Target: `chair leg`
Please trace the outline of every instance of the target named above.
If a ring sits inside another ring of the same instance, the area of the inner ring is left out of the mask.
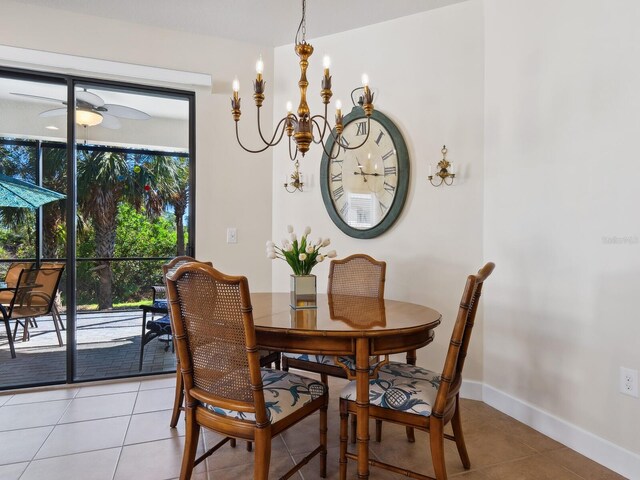
[[[172,415],[170,423],[171,429],[176,427],[179,419],[183,401],[184,397],[184,392],[183,381],[179,362],[176,366],[176,386],[174,398],[174,402]]]
[[[4,321],[6,329],[7,337],[10,349],[11,356],[12,358],[16,358],[15,348],[14,346],[14,342],[9,321],[5,319]]]
[[[327,415],[328,405],[325,404],[320,410],[320,443],[322,447],[322,451],[320,453],[320,478],[326,478],[327,452]]]
[[[60,348],[64,345],[61,333],[60,328],[57,322],[54,314],[52,312],[52,318],[57,337]]]
[[[246,444],[246,450],[249,452],[251,452],[253,448],[252,447],[252,443],[251,441],[247,441]]]
[[[380,443],[382,439],[381,440],[382,434],[382,420],[378,419],[376,419],[375,426],[376,426],[375,437],[375,442]]]
[[[235,438],[230,438],[229,445],[230,443],[231,448],[236,448],[237,442]]]
[[[413,427],[406,427],[406,435],[408,442],[413,443],[415,443],[415,432]]]
[[[180,480],[190,480],[192,475],[199,438],[200,425],[196,423],[195,414],[195,410],[191,408],[187,408],[185,416],[186,416],[186,426],[185,443],[180,476]]]
[[[275,366],[276,370],[280,370],[281,368],[281,356],[279,353],[275,362]]]
[[[436,480],[447,480],[445,461],[444,456],[444,438],[443,423],[440,421],[432,421],[429,426],[431,454]]]
[[[255,431],[255,451],[254,474],[254,480],[268,480],[271,451],[271,433],[270,428],[257,428]]]
[[[139,371],[143,370],[142,369],[144,352],[145,339],[146,327],[146,312],[147,311],[143,310],[142,325],[142,329],[140,343],[140,352],[139,367]]]
[[[351,445],[356,443],[357,423],[357,417],[355,414],[351,414],[351,432],[350,441]]]
[[[457,447],[460,458],[465,469],[470,469],[471,466],[469,457],[467,451],[463,433],[462,428],[460,413],[459,402],[459,396],[457,396],[456,401],[456,409],[452,418],[451,421],[455,442]]]
[[[340,431],[339,435],[340,443],[339,464],[339,468],[340,480],[346,480],[347,466],[347,461],[346,454],[347,450],[348,434],[348,414],[346,411],[346,407],[343,407],[341,400],[340,411]],[[343,413],[343,409],[345,410]]]
[[[287,372],[289,371],[288,358],[283,354],[281,355],[282,369],[283,371]]]

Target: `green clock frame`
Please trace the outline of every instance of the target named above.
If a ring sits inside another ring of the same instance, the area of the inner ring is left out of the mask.
[[[367,239],[378,237],[389,229],[398,219],[404,206],[408,192],[410,173],[410,164],[407,146],[402,134],[394,122],[378,110],[374,110],[371,116],[371,123],[377,122],[382,125],[389,133],[396,152],[398,168],[396,193],[393,202],[384,218],[377,224],[368,229],[357,229],[348,225],[338,213],[331,197],[330,173],[331,161],[326,152],[332,153],[334,142],[335,129],[330,136],[325,145],[326,151],[323,155],[320,168],[320,183],[322,196],[325,207],[334,224],[343,232],[352,238]],[[345,127],[353,121],[367,118],[361,106],[355,106],[349,114],[344,117],[343,122]]]

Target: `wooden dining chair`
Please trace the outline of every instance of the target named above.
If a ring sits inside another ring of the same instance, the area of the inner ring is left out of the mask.
[[[175,328],[174,335],[184,383],[186,427],[185,445],[180,476],[181,480],[189,480],[194,467],[232,438],[237,438],[255,442],[254,479],[264,480],[268,478],[272,438],[314,412],[319,411],[319,429],[320,445],[281,478],[288,478],[316,455],[320,453],[320,477],[326,477],[327,414],[328,398],[326,386],[315,380],[277,370],[260,368],[248,281],[243,276],[228,276],[207,265],[191,262],[166,275],[167,293],[172,320]],[[211,429],[225,438],[199,458],[195,458],[201,426]]]
[[[14,343],[17,332],[18,326],[22,326],[24,330],[23,340],[29,338],[28,328],[30,320],[40,316],[50,315],[55,296],[62,273],[62,269],[47,269],[40,268],[21,271],[9,306],[0,305],[0,309],[6,329],[12,358],[16,358]],[[58,325],[54,322],[59,345],[63,345],[61,334]],[[12,320],[16,321],[15,329],[12,336],[10,324]]]
[[[484,281],[489,277],[495,267],[494,263],[488,263],[476,274],[468,277],[459,307],[443,369],[441,374],[417,366],[394,362],[381,367],[377,378],[369,381],[369,416],[378,420],[389,421],[429,432],[431,454],[436,480],[447,480],[444,456],[444,439],[455,441],[464,469],[470,469],[470,462],[464,440],[460,415],[459,392],[462,382],[462,372]],[[356,412],[356,386],[353,380],[341,391],[340,406],[340,480],[346,480],[347,459],[357,460],[357,455],[347,452],[348,414]],[[416,479],[434,479],[427,476],[375,460],[369,460],[370,465],[378,467]],[[453,435],[445,434],[444,427],[451,421]]]
[[[176,367],[176,385],[173,409],[170,424],[171,429],[176,427],[180,416],[180,412],[184,410],[183,404],[184,396],[184,386],[179,361],[179,357],[176,357],[177,364]],[[162,266],[163,274],[163,279],[166,279],[167,275],[173,274],[178,268],[186,263],[193,262],[201,263],[205,265],[212,266],[212,262],[200,262],[194,258],[189,256],[179,256],[172,259],[167,263]],[[261,350],[259,351],[260,359],[260,366],[265,367],[274,365],[278,370],[280,367],[280,353]],[[166,306],[167,299],[157,299],[156,295],[160,286],[154,286],[154,307]],[[163,290],[162,293],[166,297],[166,285],[162,285]],[[251,443],[247,443],[247,450],[251,450]],[[175,331],[171,325],[171,332]],[[142,338],[141,343],[146,339]]]
[[[383,299],[386,273],[386,262],[377,260],[365,254],[355,254],[343,259],[331,261],[328,280],[328,295],[348,295]],[[347,379],[347,374],[341,366],[337,365],[333,356],[283,353],[282,358],[283,370],[287,371],[291,367],[320,374],[322,382],[327,384],[328,375]],[[355,359],[351,357],[340,357],[338,361],[348,366],[355,372]],[[416,351],[407,352],[407,363],[414,365],[416,361]],[[376,441],[381,442],[381,422],[376,422]],[[351,440],[353,444],[356,440],[355,433],[356,416],[352,418],[353,426]],[[407,430],[408,441],[414,441],[413,430]],[[371,357],[370,362],[375,364],[377,357]]]

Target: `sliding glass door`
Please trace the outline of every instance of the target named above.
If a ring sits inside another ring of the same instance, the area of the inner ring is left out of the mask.
[[[174,255],[194,254],[193,194],[194,176],[193,93],[68,77],[47,77],[47,88],[29,88],[37,76],[30,73],[0,70],[0,162],[0,173],[30,181],[67,195],[67,199],[33,210],[0,209],[0,234],[5,236],[2,264],[6,270],[12,260],[63,266],[66,272],[55,301],[66,330],[62,347],[57,342],[51,316],[45,316],[29,328],[30,336],[23,339],[21,325],[16,328],[17,358],[10,359],[5,328],[0,331],[0,370],[0,388],[60,382],[91,380],[173,371],[175,364],[171,335],[154,333],[167,320],[162,313],[149,314],[144,322],[142,307],[163,298],[161,265]],[[32,126],[20,133],[20,125]]]

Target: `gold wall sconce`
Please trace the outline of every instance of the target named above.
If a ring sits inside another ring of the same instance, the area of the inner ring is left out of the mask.
[[[443,184],[450,186],[453,184],[456,175],[453,166],[450,161],[446,160],[446,154],[449,152],[444,144],[441,152],[443,156],[442,160],[438,161],[437,167],[438,171],[433,176],[431,164],[429,167],[429,174],[428,178],[433,186],[437,187]],[[434,181],[435,176],[439,178],[439,182],[437,179]]]
[[[284,186],[285,190],[289,193],[294,193],[298,190],[302,193],[304,184],[302,181],[302,174],[299,170],[299,163],[296,159],[295,164],[295,168],[293,172],[289,177],[291,181],[285,181]]]

